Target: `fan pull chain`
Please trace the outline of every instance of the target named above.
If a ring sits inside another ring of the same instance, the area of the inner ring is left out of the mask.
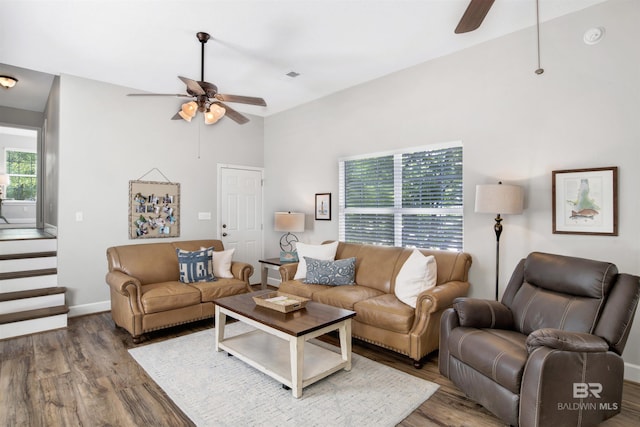
[[[540,67],[540,29],[539,8],[539,0],[536,0],[536,20],[537,42],[537,55],[538,67],[535,71],[536,74],[540,75],[544,73],[544,69]]]

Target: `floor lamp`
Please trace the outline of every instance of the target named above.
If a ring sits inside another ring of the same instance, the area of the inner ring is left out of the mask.
[[[515,185],[504,185],[500,181],[498,184],[476,185],[475,213],[489,213],[496,214],[494,229],[496,236],[496,271],[495,298],[498,302],[499,290],[499,242],[503,227],[501,223],[502,219],[500,214],[521,214],[523,211],[523,199],[524,195],[522,187]]]

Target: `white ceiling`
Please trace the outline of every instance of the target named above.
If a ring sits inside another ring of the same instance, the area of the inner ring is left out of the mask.
[[[212,37],[205,49],[205,80],[217,85],[221,93],[264,97],[269,106],[261,107],[231,104],[241,112],[267,116],[353,86],[533,25],[536,17],[535,0],[496,0],[479,30],[458,36],[453,31],[470,0],[64,0],[0,0],[0,74],[12,74],[21,81],[10,91],[0,90],[0,105],[42,112],[50,84],[54,75],[69,74],[132,88],[132,92],[185,93],[178,75],[200,80],[200,44],[196,38],[197,31],[208,32]],[[543,22],[606,0],[540,0],[540,17]],[[301,74],[295,79],[285,76],[290,70]]]

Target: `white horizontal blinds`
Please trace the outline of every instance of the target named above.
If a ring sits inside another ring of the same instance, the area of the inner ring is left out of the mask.
[[[344,192],[344,222],[340,225],[345,241],[363,243],[376,243],[388,245],[394,245],[394,155],[353,160],[344,162],[344,181],[340,184]]]
[[[402,245],[445,250],[462,250],[463,224],[462,146],[402,154],[402,160],[402,198]]]
[[[370,243],[399,246],[412,246],[448,250],[461,250],[463,222],[462,209],[462,147],[458,144],[434,149],[422,148],[415,151],[407,150],[403,152],[341,161],[339,178],[340,184],[339,202],[340,206],[340,240],[349,242]]]
[[[383,207],[394,207],[394,157],[390,155],[388,156],[355,160],[345,162],[345,208],[355,207],[360,208]]]

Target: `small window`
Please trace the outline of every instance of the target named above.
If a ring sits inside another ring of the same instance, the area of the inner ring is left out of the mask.
[[[5,198],[17,200],[35,200],[37,196],[37,153],[33,152],[7,149],[5,152],[6,164],[6,172],[10,179],[10,183],[6,190]]]
[[[463,250],[463,214],[462,147],[460,143],[429,147],[421,147],[392,153],[376,154],[341,160],[339,164],[339,240],[348,242],[377,244],[393,246],[409,246],[432,249],[449,250]]]

